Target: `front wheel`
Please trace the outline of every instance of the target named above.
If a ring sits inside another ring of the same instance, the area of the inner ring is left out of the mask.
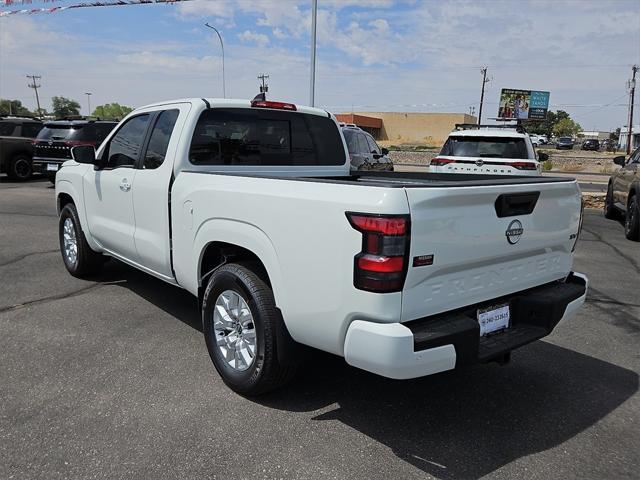
[[[98,272],[104,263],[104,256],[92,250],[88,244],[82,230],[75,205],[69,203],[62,209],[59,219],[59,239],[60,249],[65,266],[71,275],[80,278],[84,278]]]
[[[616,219],[618,216],[618,212],[614,205],[613,198],[613,187],[612,183],[609,183],[605,199],[604,208],[604,214],[605,218],[610,219]]]
[[[11,159],[8,166],[7,174],[10,179],[14,181],[26,181],[31,177],[32,173],[32,162],[30,156],[20,154]]]
[[[625,220],[625,234],[626,238],[635,241],[640,241],[640,203],[637,195],[631,196],[627,209]]]
[[[283,321],[275,303],[272,291],[266,283],[251,269],[241,264],[226,264],[219,268],[211,275],[204,295],[202,311],[205,341],[213,364],[225,383],[234,391],[243,395],[252,396],[259,395],[275,389],[287,383],[295,373],[295,366],[281,366],[278,356],[278,349],[286,347],[278,344],[278,334],[279,322]]]

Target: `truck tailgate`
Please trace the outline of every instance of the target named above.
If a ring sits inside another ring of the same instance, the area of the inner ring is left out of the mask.
[[[579,187],[575,181],[562,182],[489,186],[427,187],[405,188],[411,215],[411,237],[409,266],[403,292],[401,321],[407,321],[489,300],[563,278],[572,270],[572,251],[580,223],[581,201]]]

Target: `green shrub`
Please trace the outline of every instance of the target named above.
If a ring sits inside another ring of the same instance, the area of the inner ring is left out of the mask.
[[[552,170],[553,166],[553,163],[551,159],[544,161],[543,163],[543,171],[548,171]]]

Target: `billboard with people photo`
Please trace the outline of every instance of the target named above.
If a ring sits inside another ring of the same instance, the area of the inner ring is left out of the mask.
[[[502,89],[500,98],[498,118],[503,119],[542,120],[546,118],[548,107],[550,93],[542,91],[521,90],[513,89]]]

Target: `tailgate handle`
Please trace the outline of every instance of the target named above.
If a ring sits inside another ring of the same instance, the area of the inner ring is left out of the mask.
[[[535,191],[537,192],[531,192],[511,194],[502,194],[498,196],[495,202],[495,209],[498,217],[501,218],[514,216],[525,215],[532,213],[535,207],[541,192]]]

